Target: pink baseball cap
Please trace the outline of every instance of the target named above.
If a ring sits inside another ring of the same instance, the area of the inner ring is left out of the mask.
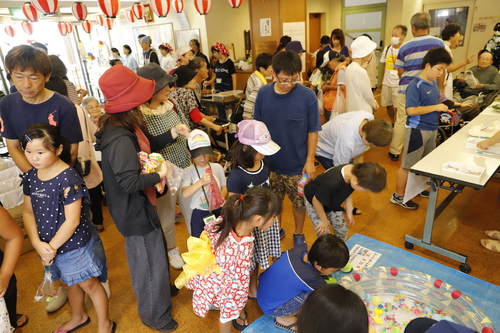
[[[252,147],[258,152],[264,155],[272,155],[279,151],[282,148],[272,140],[269,131],[264,123],[256,120],[244,120],[238,123],[238,132],[237,136],[239,141],[243,144],[248,145]]]

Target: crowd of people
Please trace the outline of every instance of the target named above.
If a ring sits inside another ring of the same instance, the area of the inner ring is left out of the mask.
[[[306,52],[301,43],[283,35],[275,54],[261,53],[255,58],[255,68],[246,85],[243,121],[238,123],[237,139],[228,153],[232,166],[228,177],[220,164],[212,162],[212,144],[206,128],[220,134],[223,129],[200,103],[201,89],[210,85],[222,92],[236,87],[236,69],[223,43],[212,45],[213,64],[202,52],[196,39],[176,50],[164,42],[155,50],[150,36],[137,36],[143,52],[137,61],[128,45],[123,45],[123,56],[113,47],[110,68],[99,78],[99,88],[104,96],[103,103],[71,84],[63,61],[39,48],[28,45],[13,46],[4,59],[13,84],[12,93],[0,99],[2,134],[13,162],[23,172],[24,226],[44,266],[61,285],[58,298],[47,304],[47,312],[57,311],[68,300],[72,319],[57,326],[55,332],[73,332],[91,322],[84,308],[84,294],[88,294],[96,311],[99,333],[115,332],[119,324],[109,317],[109,285],[105,252],[99,233],[104,230],[102,205],[105,201],[115,226],[124,238],[131,281],[137,301],[138,314],[143,324],[160,332],[172,332],[179,326],[171,314],[172,298],[182,286],[193,290],[193,311],[204,318],[210,309],[220,310],[219,333],[252,328],[245,309],[248,298],[256,298],[263,313],[274,318],[274,326],[290,332],[323,332],[325,327],[338,327],[341,332],[368,333],[368,313],[358,295],[336,284],[330,274],[341,269],[349,272],[348,227],[362,211],[354,206],[353,192],[380,193],[387,185],[387,172],[378,162],[363,162],[363,153],[371,147],[390,146],[389,159],[396,161],[403,156],[391,202],[407,209],[418,209],[416,202],[403,200],[410,167],[434,149],[440,112],[450,111],[450,103],[469,121],[479,113],[478,97],[500,90],[498,66],[498,28],[470,71],[479,82],[472,87],[464,80],[450,81],[451,73],[475,61],[473,55],[456,64],[450,52],[464,39],[458,24],[448,24],[442,31],[443,40],[428,35],[430,16],[424,12],[414,14],[410,22],[413,38],[404,43],[409,29],[404,25],[394,26],[390,45],[384,47],[380,61],[384,66],[381,105],[386,107],[391,122],[374,118],[379,106],[374,96],[376,43],[366,34],[355,39],[348,48],[341,28],[322,38],[320,48],[314,55],[317,63],[310,80],[312,89],[303,84],[301,53]],[[19,333],[14,269],[22,247],[22,232],[5,210],[0,207],[0,237],[7,241],[0,277],[0,296],[4,296],[11,326]],[[186,265],[176,245],[176,208],[181,210],[190,236],[205,243],[206,264],[202,272],[185,269],[188,279],[171,284],[169,267],[180,270]],[[285,235],[281,219],[285,194],[292,203],[294,249],[282,252],[280,241]],[[500,252],[500,231],[486,231],[493,240],[480,240],[485,249]],[[156,185],[172,175],[172,170],[183,170],[180,182],[161,191]],[[310,248],[303,231],[307,213],[317,235]],[[477,144],[482,150],[500,141],[500,133]],[[157,162],[152,171],[140,160],[143,155]],[[217,109],[217,118],[226,119],[226,108]],[[327,171],[317,176],[317,161]],[[318,307],[331,314],[320,319]]]

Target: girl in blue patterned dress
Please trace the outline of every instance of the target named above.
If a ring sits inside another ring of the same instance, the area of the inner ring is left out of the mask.
[[[108,299],[105,291],[97,278],[102,272],[103,266],[94,253],[90,221],[82,209],[82,200],[89,195],[82,179],[76,171],[67,164],[71,161],[70,146],[66,139],[61,136],[58,128],[48,124],[37,123],[32,125],[23,133],[21,142],[26,157],[34,168],[27,171],[23,176],[24,207],[23,218],[30,239],[44,266],[48,266],[54,281],[60,279],[67,285],[68,297],[72,315],[70,320],[60,325],[54,332],[58,333],[73,331],[90,323],[90,318],[84,311],[84,293],[88,294],[93,302],[98,318],[98,333],[114,332],[117,325],[108,318]]]

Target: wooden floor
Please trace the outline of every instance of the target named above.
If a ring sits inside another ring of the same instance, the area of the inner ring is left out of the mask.
[[[500,223],[498,198],[500,186],[500,180],[494,178],[484,190],[479,191],[467,188],[463,193],[458,195],[446,210],[441,214],[436,223],[433,242],[468,256],[468,262],[472,268],[471,275],[493,284],[500,285],[500,276],[499,272],[500,254],[486,250],[480,244],[480,238],[486,238],[483,230],[500,229]],[[388,173],[388,186],[381,194],[354,193],[355,205],[362,210],[362,215],[356,217],[355,225],[350,228],[349,235],[359,233],[397,247],[404,249],[404,235],[422,236],[427,199],[418,197],[414,200],[422,206],[414,212],[404,209],[389,202],[390,196],[394,192],[396,173],[400,163],[391,161],[387,155],[389,147],[370,149],[364,156],[364,161],[376,161],[385,167]],[[156,332],[142,324],[137,314],[136,300],[131,287],[124,247],[124,239],[116,229],[105,207],[105,231],[101,234],[107,254],[111,292],[110,307],[110,317],[119,324],[116,332]],[[33,297],[42,279],[42,265],[36,253],[33,251],[21,256],[16,272],[19,292],[18,303],[18,312],[27,314],[31,320],[22,332],[50,332],[70,317],[70,309],[67,304],[55,314],[47,314],[43,303],[33,303]],[[206,318],[197,317],[192,311],[190,290],[183,289],[173,300],[173,317],[180,324],[176,332],[218,332],[218,312],[210,312]],[[293,218],[291,212],[291,205],[287,198],[285,202],[284,217],[284,227],[287,233],[282,243],[282,249],[286,250],[292,247]],[[412,252],[453,268],[457,268],[459,263],[415,246]],[[187,232],[184,223],[176,224],[177,234],[177,245],[183,253],[186,249]],[[250,322],[262,315],[255,300],[249,300],[247,307]],[[95,332],[97,327],[96,315],[91,305],[87,305],[88,312],[92,320],[91,324],[77,332]],[[309,246],[314,241],[315,237],[311,222],[307,218],[305,226],[305,232]],[[388,118],[382,110],[375,115],[379,118]],[[171,282],[180,272],[171,270]],[[441,201],[446,193],[442,189],[439,198]]]

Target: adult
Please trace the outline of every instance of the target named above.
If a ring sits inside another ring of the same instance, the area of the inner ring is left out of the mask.
[[[443,28],[441,35],[442,39],[444,42],[445,48],[453,59],[453,55],[451,50],[456,49],[460,46],[463,40],[463,36],[461,33],[461,26],[455,23],[450,23]],[[449,73],[454,72],[463,67],[473,62],[476,55],[471,55],[461,62],[456,64],[454,63],[447,67],[446,84],[444,94],[448,99],[453,99],[453,75]]]
[[[200,57],[204,59],[205,59],[206,62],[209,69],[211,68],[209,60],[207,56],[201,52],[200,45],[199,41],[196,39],[191,39],[189,42],[189,46],[190,46],[193,52],[193,57]]]
[[[233,61],[229,57],[230,54],[224,44],[217,42],[212,46],[211,50],[213,54],[217,61],[214,65],[214,75],[210,81],[215,82],[214,88],[219,91],[229,91],[235,89],[237,84],[236,69]],[[223,120],[227,119],[226,108],[223,104],[222,106],[218,105],[217,107],[218,111],[218,118],[223,119]]]
[[[391,44],[384,48],[379,62],[385,64],[383,72],[383,76],[381,94],[381,105],[386,107],[388,116],[394,126],[396,112],[398,105],[398,99],[399,79],[398,72],[395,66],[399,50],[407,34],[407,27],[403,25],[396,25],[392,30]]]
[[[305,218],[305,207],[304,198],[297,194],[297,183],[302,176],[306,175],[313,180],[317,171],[314,165],[314,159],[318,137],[318,133],[321,129],[316,95],[312,90],[300,84],[300,79],[299,75],[302,69],[302,64],[299,55],[292,51],[283,51],[274,55],[272,62],[274,83],[262,86],[255,101],[254,118],[265,123],[273,139],[281,148],[280,152],[268,157],[268,165],[271,172],[271,187],[282,201],[287,193],[293,204],[292,210],[295,222],[294,243],[299,246],[305,244],[305,237],[303,233],[303,226]]]
[[[161,332],[170,332],[176,329],[178,325],[171,315],[171,297],[166,247],[158,216],[155,210],[156,196],[155,184],[167,175],[167,163],[163,162],[159,171],[148,174],[141,174],[141,167],[137,153],[141,151],[149,154],[164,147],[166,142],[171,142],[178,133],[168,132],[159,137],[152,137],[141,124],[137,107],[151,99],[155,88],[154,81],[139,77],[125,66],[117,65],[107,70],[100,78],[99,85],[107,101],[104,107],[106,114],[99,120],[100,130],[96,135],[97,141],[96,148],[102,152],[102,167],[109,211],[119,232],[125,237],[126,253],[133,287],[137,300],[139,316],[145,325]]]
[[[150,134],[157,136],[176,129],[180,123],[187,127],[190,125],[182,112],[178,112],[173,101],[169,99],[169,95],[178,77],[169,75],[157,64],[151,63],[138,69],[137,76],[149,79],[155,80],[155,87],[152,98],[138,107]],[[167,244],[167,251],[170,264],[174,269],[181,269],[184,263],[176,246],[175,213],[175,208],[176,202],[179,197],[180,190],[174,193],[169,189],[165,195],[157,199],[157,203],[156,207],[161,225]],[[168,160],[181,169],[187,168],[190,164],[190,158],[186,148],[186,138],[180,135],[173,143],[165,147],[158,152],[162,155],[165,160]],[[189,211],[189,202],[183,206],[184,200],[180,202],[183,215],[187,215]]]
[[[189,65],[189,63],[194,57],[194,52],[189,46],[185,45],[180,47],[176,50],[176,55],[175,59],[177,63],[177,67],[180,66],[185,65]]]
[[[67,68],[63,62],[58,56],[54,55],[48,55],[52,63],[53,69],[51,76],[55,76],[61,78],[67,86],[68,98],[77,105],[80,105],[84,97],[86,96],[87,92],[86,90],[82,89],[77,90],[74,84],[70,82],[67,76]]]
[[[322,126],[322,130],[318,135],[318,144],[316,150],[316,158],[322,165],[326,169],[336,166],[349,163],[356,157],[364,153],[367,147],[383,147],[390,143],[392,136],[392,128],[391,124],[384,120],[379,119],[375,120],[373,114],[363,110],[344,113],[337,116]]]
[[[276,49],[275,54],[276,54],[279,52],[284,51],[286,46],[292,39],[290,36],[285,35],[280,38],[279,43]]]
[[[307,51],[303,48],[303,47],[300,41],[292,41],[288,43],[285,48],[286,51],[293,51],[299,54],[299,56],[303,55],[301,54]]]
[[[176,62],[173,56],[172,55],[173,51],[174,51],[170,44],[166,43],[162,43],[158,48],[159,48],[160,52],[162,55],[161,63],[161,67],[164,71],[168,73],[169,72],[176,66]]]
[[[195,77],[196,88],[194,90],[196,97],[200,102],[201,96],[202,85],[204,81],[208,79],[209,75],[208,65],[205,59],[201,57],[194,57],[189,64],[189,68],[193,70],[197,73]],[[204,108],[200,111],[204,112]]]
[[[87,112],[94,125],[97,127],[98,122],[101,116],[103,115],[102,108],[99,102],[95,97],[91,96],[84,98],[82,102],[82,106]]]
[[[256,71],[250,75],[247,81],[245,92],[246,97],[244,105],[244,110],[243,117],[246,119],[253,119],[255,102],[258,92],[262,86],[267,84],[266,76],[267,77],[272,75],[272,58],[273,56],[269,53],[261,53],[256,57],[255,61]]]
[[[75,162],[78,154],[78,143],[83,140],[82,134],[75,105],[67,98],[44,87],[53,70],[52,62],[49,57],[44,51],[28,45],[20,45],[12,48],[5,58],[5,65],[12,78],[14,84],[18,92],[6,96],[0,100],[0,117],[3,123],[3,130],[2,135],[5,139],[8,151],[17,166],[23,173],[33,168],[28,161],[21,146],[21,135],[29,126],[35,123],[48,123],[59,127],[62,135],[66,137],[71,145],[72,166]],[[67,299],[67,294],[61,286],[59,290],[59,297],[47,304],[46,310],[51,313],[63,306]]]
[[[123,60],[118,49],[113,47],[114,48],[111,48],[112,55],[112,59],[119,59],[120,61],[124,61]]]
[[[468,85],[462,90],[455,92],[454,99],[458,102],[467,102],[476,101],[479,94],[488,94],[492,92],[500,90],[500,75],[498,69],[492,65],[493,63],[493,55],[488,52],[483,52],[480,56],[477,62],[477,65],[470,68],[470,70],[478,81],[480,83],[474,87]]]
[[[135,58],[131,55],[132,51],[132,50],[129,45],[125,44],[124,46],[123,44],[123,51],[125,56],[124,57],[122,61],[123,65],[134,71],[139,67],[139,66]]]
[[[346,95],[345,86],[345,72],[346,68],[345,57],[334,51],[329,51],[324,53],[321,68],[327,68],[332,71],[332,74],[329,82],[324,82],[321,88],[324,93],[323,98],[323,107],[325,111],[325,122],[329,121],[331,116],[332,110],[336,100],[338,91],[340,88],[340,93],[345,99]]]
[[[143,56],[144,60],[143,64],[146,65],[152,62],[159,64],[159,59],[157,54],[156,51],[151,48],[151,43],[152,41],[150,36],[146,36],[141,38],[140,43],[141,47],[143,50]]]
[[[490,52],[493,56],[493,66],[500,70],[500,22],[499,22],[495,25],[494,29],[494,33],[492,37],[486,44],[484,48],[484,51]]]
[[[377,84],[377,71],[376,56],[374,51],[372,51],[371,54],[370,60],[366,63],[364,64],[363,68],[367,71],[369,79],[370,79],[370,84],[372,91],[372,92],[376,90]],[[369,34],[365,33],[361,35],[364,36],[368,38],[372,41],[374,40],[372,38]]]
[[[330,39],[331,47],[332,50],[337,52],[341,55],[342,55],[347,59],[347,63],[349,63],[350,54],[350,50],[349,49],[345,44],[345,36],[343,30],[338,28],[333,30],[332,30]]]
[[[420,12],[413,15],[410,22],[413,38],[406,43],[402,45],[398,53],[395,67],[398,69],[399,83],[399,91],[397,111],[392,141],[388,155],[392,161],[398,161],[403,148],[404,138],[404,131],[407,117],[406,110],[406,89],[408,85],[414,78],[420,74],[422,60],[427,51],[433,48],[444,47],[444,42],[438,38],[428,35],[428,31],[430,27],[430,15],[425,12]],[[443,75],[442,80],[445,80]]]

